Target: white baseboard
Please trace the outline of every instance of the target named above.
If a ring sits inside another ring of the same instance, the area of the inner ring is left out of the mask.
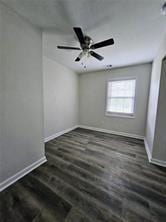
[[[154,158],[152,158],[151,161],[152,164],[154,164],[164,167],[166,167],[166,161],[159,160]]]
[[[20,179],[29,173],[36,168],[39,167],[39,166],[47,161],[46,157],[45,156],[43,157],[29,166],[20,171],[11,177],[7,179],[1,183],[0,184],[0,192],[2,191],[14,183],[18,180]]]
[[[95,131],[107,133],[112,134],[123,136],[132,138],[139,139],[143,140],[144,138],[144,136],[136,135],[137,134],[132,134],[121,132],[109,130],[100,128],[92,127],[84,125],[78,125],[77,127],[85,129],[93,130]]]
[[[147,139],[144,139],[145,149],[148,157],[149,163],[157,165],[164,167],[166,167],[166,161],[159,160],[152,157],[152,155],[150,151],[150,149],[146,140]]]
[[[45,138],[44,141],[45,142],[47,142],[60,136],[73,130],[79,127],[77,125],[73,127],[67,129],[54,134],[50,136]]]
[[[144,139],[144,143],[146,152],[148,157],[149,162],[151,163],[152,157],[149,146],[146,140],[147,139]]]

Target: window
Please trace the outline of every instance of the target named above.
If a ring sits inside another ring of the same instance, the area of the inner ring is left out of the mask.
[[[133,116],[134,114],[135,93],[136,81],[136,79],[126,79],[122,80],[116,80],[110,81],[108,82],[107,95],[107,101],[106,114],[116,115],[121,116]]]

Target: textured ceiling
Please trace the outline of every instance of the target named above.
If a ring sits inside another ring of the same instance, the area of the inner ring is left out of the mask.
[[[111,64],[115,67],[130,65],[150,61],[152,61],[155,55],[166,30],[166,16],[161,16],[160,9],[164,1],[165,0],[1,0],[6,4],[32,23],[42,28],[43,28],[43,38],[44,54],[52,58],[66,66],[78,72],[83,72],[95,70],[105,69],[107,65]],[[113,37],[116,45],[96,50],[96,51],[106,58],[102,61],[98,61],[92,57],[93,58],[84,59],[78,63],[74,62],[74,59],[78,56],[78,51],[72,51],[58,50],[55,46],[60,45],[79,46],[79,44],[72,28],[74,26],[79,26],[83,28],[84,33],[92,37],[95,42]],[[87,68],[83,68],[85,64]]]

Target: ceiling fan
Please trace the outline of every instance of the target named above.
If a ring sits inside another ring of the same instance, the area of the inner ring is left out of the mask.
[[[98,60],[100,61],[104,59],[105,58],[92,50],[94,50],[103,47],[104,47],[115,44],[114,43],[114,39],[113,38],[99,42],[94,44],[92,39],[88,36],[84,35],[81,28],[79,27],[75,27],[73,28],[75,32],[80,44],[80,48],[78,47],[59,46],[57,46],[58,49],[75,50],[82,50],[78,56],[75,60],[77,62],[78,62],[85,56],[92,56]]]

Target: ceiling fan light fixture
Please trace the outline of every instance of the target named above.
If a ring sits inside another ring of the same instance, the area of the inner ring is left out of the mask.
[[[161,10],[162,15],[165,15],[166,17],[166,2],[162,5]]]

